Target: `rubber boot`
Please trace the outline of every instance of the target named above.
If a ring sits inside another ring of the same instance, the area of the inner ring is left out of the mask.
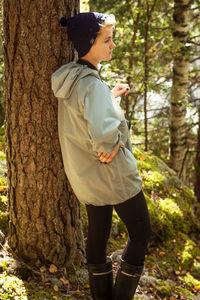
[[[90,285],[91,294],[93,298],[93,300],[112,300],[113,298],[113,294],[112,296],[113,290],[113,279],[112,264],[112,260],[108,262],[103,264],[88,264],[89,279]]]
[[[141,275],[143,270],[143,266],[137,266],[131,265],[127,263],[121,259],[121,263],[116,277],[114,289],[114,300],[133,300],[136,289]]]

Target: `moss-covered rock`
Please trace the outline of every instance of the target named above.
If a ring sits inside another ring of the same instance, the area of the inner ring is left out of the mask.
[[[195,206],[198,205],[194,195],[193,191],[181,183],[175,172],[171,169],[159,158],[135,148],[134,155],[137,159],[139,171],[143,180],[143,189],[145,193],[153,225],[153,230],[156,237],[159,237],[159,240],[165,241],[168,239],[173,239],[179,231],[184,233],[197,232],[200,228],[200,223],[195,214]]]

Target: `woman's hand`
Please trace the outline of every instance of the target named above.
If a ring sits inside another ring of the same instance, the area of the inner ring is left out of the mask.
[[[126,97],[130,92],[130,88],[128,84],[122,84],[118,83],[111,91],[113,94],[115,98],[119,97],[120,95],[125,94]]]
[[[112,151],[114,152],[108,153],[98,152],[98,156],[99,160],[103,163],[107,163],[111,162],[117,153],[119,149],[122,145],[123,148],[125,146],[123,142],[121,141],[117,147]]]

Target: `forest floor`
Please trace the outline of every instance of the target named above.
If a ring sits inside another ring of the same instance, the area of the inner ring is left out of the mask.
[[[184,299],[193,299],[200,300],[200,242],[199,238],[200,234],[200,210],[199,205],[196,201],[192,191],[181,183],[172,170],[168,168],[166,164],[156,157],[136,149],[134,153],[138,163],[139,170],[144,182],[143,189],[145,193],[152,221],[153,231],[153,236],[147,253],[144,271],[134,299],[142,300],[159,299],[167,300]],[[31,299],[35,300],[60,299],[90,299],[89,285],[88,280],[87,271],[85,267],[80,268],[72,267],[71,269],[59,268],[53,265],[41,267],[39,270],[33,270],[21,262],[12,254],[6,239],[8,228],[7,193],[7,187],[5,155],[3,151],[0,151],[0,300],[11,299],[20,300]],[[126,228],[114,211],[113,218],[113,223],[111,235],[108,246],[108,253],[112,258],[113,262],[114,276],[118,267],[120,257],[122,250],[126,243],[127,235]],[[84,233],[86,236],[87,230],[87,219],[84,206],[82,206],[82,216]]]

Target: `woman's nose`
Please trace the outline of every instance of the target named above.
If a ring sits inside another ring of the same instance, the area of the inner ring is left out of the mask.
[[[112,40],[111,42],[111,47],[110,45],[111,49],[112,49],[116,47],[116,45]]]

